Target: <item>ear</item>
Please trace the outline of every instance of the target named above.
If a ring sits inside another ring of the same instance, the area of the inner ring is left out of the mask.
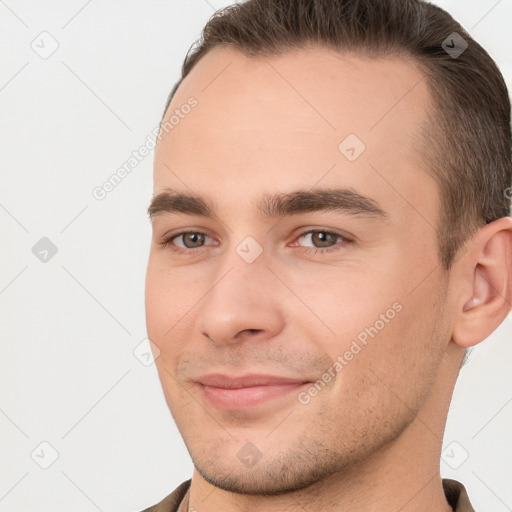
[[[503,217],[480,228],[472,241],[472,248],[457,264],[460,271],[457,275],[458,280],[455,284],[461,291],[457,299],[456,309],[457,314],[451,339],[458,345],[465,348],[473,346],[487,338],[504,320],[512,308],[512,217]]]

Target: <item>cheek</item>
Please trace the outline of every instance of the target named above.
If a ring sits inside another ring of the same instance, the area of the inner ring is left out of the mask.
[[[146,325],[149,338],[154,343],[161,349],[159,339],[165,331],[165,326],[167,323],[166,316],[166,312],[169,308],[166,296],[166,283],[161,279],[158,271],[156,270],[150,259],[146,275],[145,290],[145,305]]]
[[[401,307],[397,298],[400,294],[396,293],[391,282],[388,282],[389,274],[384,272],[373,272],[369,269],[358,268],[354,265],[338,269],[334,273],[332,268],[321,269],[320,275],[316,273],[305,278],[301,275],[301,281],[305,284],[301,290],[300,297],[309,308],[305,308],[302,304],[298,304],[295,310],[295,320],[300,324],[308,324],[311,330],[315,325],[318,330],[311,332],[311,340],[317,339],[323,350],[327,351],[332,360],[350,350],[355,354],[360,352],[357,345],[363,348],[371,344],[378,343],[385,333],[400,315]],[[322,272],[326,274],[324,283]],[[353,357],[347,353],[348,358]]]
[[[437,275],[432,275],[430,280],[426,280],[412,292],[414,277],[404,278],[404,274],[396,271],[363,275],[359,273],[346,290],[342,289],[330,295],[331,302],[326,302],[322,311],[323,318],[335,333],[326,339],[316,335],[318,342],[328,354],[331,361],[340,363],[333,370],[344,376],[336,381],[337,392],[344,393],[365,375],[374,383],[382,381],[384,386],[415,402],[432,381],[445,348],[446,328],[438,312],[443,310],[441,290]],[[440,303],[436,304],[433,298],[441,296]]]
[[[177,339],[177,333],[187,319],[193,316],[194,306],[199,303],[204,292],[194,280],[188,278],[189,273],[179,268],[170,269],[164,266],[154,258],[150,258],[146,275],[145,290],[145,307],[147,330],[150,339],[158,345],[168,339]]]
[[[169,301],[168,292],[169,288],[159,275],[148,270],[146,281],[146,293],[145,297],[146,317],[146,326],[148,337],[155,346],[159,356],[155,359],[161,382],[167,382],[170,377],[169,373],[174,376],[173,366],[173,354],[175,347],[175,336],[176,327],[172,328],[176,321],[173,317],[174,313],[173,303]]]
[[[403,293],[400,304],[402,309],[368,344],[358,362],[360,370],[373,374],[382,387],[382,392],[398,403],[401,402],[414,409],[419,408],[430,391],[435,379],[448,342],[446,324],[440,313],[443,304],[436,304],[432,298],[442,292],[435,286],[424,283],[423,287],[408,295]]]

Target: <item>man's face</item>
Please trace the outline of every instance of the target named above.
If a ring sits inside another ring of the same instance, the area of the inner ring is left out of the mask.
[[[446,283],[437,252],[436,237],[439,203],[435,182],[427,175],[418,146],[420,124],[431,104],[425,81],[412,63],[397,59],[367,59],[357,56],[343,56],[318,48],[270,58],[250,58],[228,49],[217,48],[206,55],[181,84],[166,115],[166,119],[179,108],[179,120],[158,145],[155,158],[154,195],[171,191],[201,197],[215,214],[207,217],[189,201],[160,201],[159,208],[180,207],[181,212],[160,210],[153,217],[153,237],[146,279],[146,308],[148,335],[160,352],[156,362],[166,400],[198,471],[205,479],[222,488],[243,493],[276,493],[297,489],[364,460],[398,437],[415,418],[431,391],[450,336]],[[192,96],[198,103],[192,108],[181,108]]]

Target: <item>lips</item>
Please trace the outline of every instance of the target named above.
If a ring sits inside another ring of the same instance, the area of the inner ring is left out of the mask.
[[[298,391],[300,387],[310,383],[302,379],[289,378],[280,376],[258,375],[253,374],[237,377],[233,377],[220,374],[210,374],[202,377],[197,380],[201,392],[205,400],[216,407],[226,410],[240,410],[250,408],[284,396],[294,391]]]

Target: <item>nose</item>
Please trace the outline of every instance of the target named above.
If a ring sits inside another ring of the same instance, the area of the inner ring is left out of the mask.
[[[197,317],[197,327],[200,333],[217,345],[238,343],[249,340],[261,342],[268,340],[275,336],[283,329],[285,317],[283,310],[284,298],[280,297],[279,282],[265,264],[263,257],[252,263],[239,262],[233,257],[216,275],[216,279],[203,301]]]

